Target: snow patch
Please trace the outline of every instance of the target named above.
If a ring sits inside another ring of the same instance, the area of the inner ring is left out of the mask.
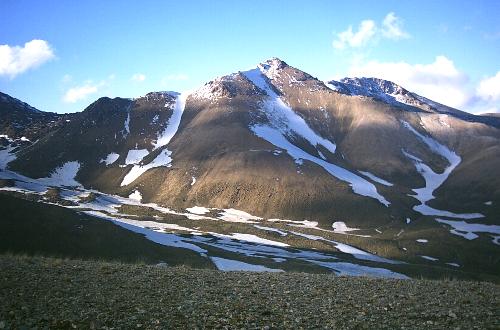
[[[9,163],[16,159],[16,157],[15,153],[12,152],[15,148],[11,146],[9,146],[4,149],[0,150],[0,170],[4,170],[7,167],[8,163]]]
[[[435,220],[439,222],[439,223],[443,223],[452,227],[450,231],[453,234],[464,237],[466,239],[471,240],[475,239],[479,237],[476,233],[500,234],[500,225],[489,225],[473,223],[467,223],[464,221],[457,221],[447,220],[436,218]],[[496,238],[496,236],[492,236],[495,244]]]
[[[133,150],[129,150],[126,158],[125,163],[127,165],[132,165],[139,164],[143,158],[147,156],[150,152],[146,149],[131,149]]]
[[[55,169],[48,178],[41,178],[36,181],[51,186],[81,186],[81,184],[76,181],[75,178],[80,168],[80,163],[77,161],[70,161]]]
[[[106,166],[108,166],[112,164],[117,161],[120,155],[116,153],[112,152],[113,153],[108,154],[106,158],[100,160],[100,163],[102,163],[104,162]]]
[[[228,259],[217,257],[209,257],[219,270],[224,271],[237,271],[260,272],[285,272],[280,269],[274,269],[270,268],[260,265],[256,265],[247,263],[240,261]]]
[[[168,144],[177,132],[179,127],[184,110],[187,98],[190,94],[186,92],[177,95],[173,109],[173,112],[167,123],[165,129],[158,135],[156,143],[154,143],[154,149],[157,149]]]
[[[196,178],[193,176],[192,175],[192,180],[190,185],[193,186],[196,182]]]
[[[365,251],[359,249],[349,245],[335,241],[326,239],[320,236],[307,234],[299,232],[291,231],[292,234],[306,238],[311,240],[322,241],[330,243],[334,245],[337,250],[344,253],[350,254],[356,259],[387,263],[394,264],[399,264],[403,262],[388,259],[374,255]]]
[[[258,225],[254,225],[255,228],[271,232],[273,232],[277,233],[282,236],[287,236],[287,233],[281,230],[275,228],[263,226]]]
[[[171,152],[167,149],[163,149],[155,159],[148,164],[144,165],[134,165],[133,167],[127,174],[122,181],[121,186],[125,186],[131,183],[148,170],[154,168],[163,166],[166,167],[170,167],[172,159],[171,156]],[[129,153],[130,155],[130,150]]]
[[[135,200],[139,202],[141,202],[142,198],[142,196],[140,192],[141,191],[135,190],[134,189],[133,193],[132,193],[127,197],[130,199]]]
[[[439,260],[439,259],[429,256],[421,255],[420,257],[424,259],[429,260],[434,262]]]
[[[445,263],[448,265],[455,267],[460,267],[460,265],[456,263]]]
[[[362,174],[369,178],[373,181],[381,184],[387,186],[393,186],[393,184],[379,177],[378,177],[371,173],[366,171],[358,171]]]
[[[248,223],[258,223],[254,220],[262,220],[262,218],[254,216],[245,212],[231,208],[229,209],[225,209],[220,213],[218,218],[225,221],[229,222]]]
[[[244,72],[242,72],[253,84],[265,92],[270,97],[264,104],[263,110],[268,118],[271,124],[282,133],[289,136],[294,134],[302,137],[305,139],[318,149],[319,144],[334,154],[337,146],[328,140],[317,135],[309,126],[302,117],[298,115],[287,105],[283,101],[273,89],[267,81],[264,75],[267,71],[266,67],[260,66],[258,68]]]
[[[443,184],[451,173],[461,162],[461,158],[454,152],[450,150],[445,146],[439,143],[430,137],[423,135],[417,131],[408,123],[404,121],[401,121],[403,125],[428,146],[430,150],[446,159],[450,165],[440,174],[435,172],[419,158],[403,150],[403,154],[414,162],[414,164],[417,170],[424,178],[426,185],[422,188],[412,189],[417,194],[412,196],[422,203],[413,207],[414,210],[424,215],[444,216],[448,217],[468,219],[484,217],[484,215],[478,213],[464,214],[457,214],[447,211],[438,210],[431,207],[426,204],[429,201],[435,198],[433,192]]]
[[[372,183],[361,177],[341,167],[314,156],[308,153],[289,142],[279,130],[269,126],[261,125],[255,125],[250,128],[256,136],[260,137],[278,147],[286,150],[291,157],[295,159],[298,164],[302,164],[303,160],[308,160],[320,166],[333,176],[340,180],[349,183],[354,193],[376,199],[381,203],[386,206],[390,204],[383,196],[378,193],[376,188]]]
[[[416,242],[423,243],[428,243],[428,240],[426,239],[417,239]]]
[[[203,215],[210,212],[210,209],[205,207],[195,206],[194,207],[188,208],[186,208],[187,211],[191,213],[199,215]]]
[[[360,229],[356,228],[351,228],[347,226],[344,222],[334,222],[332,225],[333,231],[336,233],[343,234],[347,234],[347,232],[352,231],[356,231]]]
[[[274,246],[283,247],[288,247],[289,245],[285,243],[275,241],[267,239],[262,238],[258,236],[251,234],[234,233],[230,235],[222,235],[222,236],[242,241],[249,242],[257,244],[261,244]],[[222,234],[216,234],[218,236]]]

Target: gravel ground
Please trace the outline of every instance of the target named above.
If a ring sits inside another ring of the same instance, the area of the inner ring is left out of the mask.
[[[500,329],[500,286],[490,283],[414,280],[385,280],[299,273],[229,273],[210,270],[198,270],[182,267],[153,266],[42,258],[0,256],[0,329],[39,328],[116,328],[180,329],[184,328],[251,329],[377,329],[381,328],[396,329]]]

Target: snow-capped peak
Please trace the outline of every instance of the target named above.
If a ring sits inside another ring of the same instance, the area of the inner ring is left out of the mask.
[[[339,81],[333,81],[327,82],[329,86],[338,91],[349,95],[366,96],[373,97],[384,101],[390,103],[398,102],[411,105],[415,105],[415,96],[407,90],[397,84],[390,81],[377,78],[369,78],[363,77],[361,78],[344,78]]]
[[[266,76],[271,79],[272,79],[278,75],[279,75],[280,71],[281,70],[288,66],[286,62],[283,61],[276,57],[267,60],[259,64],[258,65],[259,70]]]

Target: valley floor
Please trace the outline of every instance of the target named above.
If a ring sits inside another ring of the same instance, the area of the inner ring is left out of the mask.
[[[500,329],[500,286],[490,283],[446,281],[378,279],[358,277],[337,277],[325,274],[221,272],[217,270],[118,263],[1,255],[0,263],[0,328],[15,329],[24,327],[53,328],[141,328],[156,329],[173,328],[257,328],[262,329],[341,328],[399,328]]]

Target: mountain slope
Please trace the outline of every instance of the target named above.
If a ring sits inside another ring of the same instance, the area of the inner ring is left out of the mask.
[[[52,131],[56,129],[66,120],[70,120],[72,115],[62,115],[54,113],[40,111],[32,106],[8,95],[0,92],[0,135],[4,135],[10,139],[20,139],[24,136],[24,140],[35,141]]]
[[[58,181],[60,186],[81,184],[88,191],[100,191],[170,208],[181,218],[195,206],[208,210],[242,210],[250,214],[251,222],[238,220],[247,231],[254,221],[266,221],[264,227],[279,232],[338,247],[338,236],[328,234],[337,224],[361,230],[360,234],[341,236],[344,243],[355,242],[357,248],[414,263],[423,260],[431,263],[454,264],[457,258],[468,267],[494,273],[499,267],[498,254],[490,252],[498,248],[500,231],[497,215],[500,210],[500,130],[491,123],[456,110],[439,107],[396,85],[380,80],[347,80],[333,87],[275,58],[259,64],[256,68],[214,79],[192,93],[156,92],[137,99],[100,99],[37,143],[16,153],[9,149],[2,151],[11,158],[4,162],[8,169],[37,179],[45,186],[36,188],[43,192],[48,182]],[[224,222],[220,224],[204,224],[206,233],[234,234],[236,229]],[[6,171],[4,175],[12,189],[37,184]],[[312,231],[291,233],[276,224],[296,225],[298,221]],[[186,228],[203,226],[190,216],[176,224]],[[114,219],[116,210],[106,206],[106,216]],[[476,261],[470,258],[471,253],[481,255]],[[312,229],[306,226],[311,221],[318,224]],[[454,249],[463,249],[468,251],[458,255]],[[118,205],[115,197],[111,197],[111,205]],[[450,249],[441,250],[444,241]],[[253,228],[244,235],[255,235]],[[210,221],[222,220],[212,216]]]

